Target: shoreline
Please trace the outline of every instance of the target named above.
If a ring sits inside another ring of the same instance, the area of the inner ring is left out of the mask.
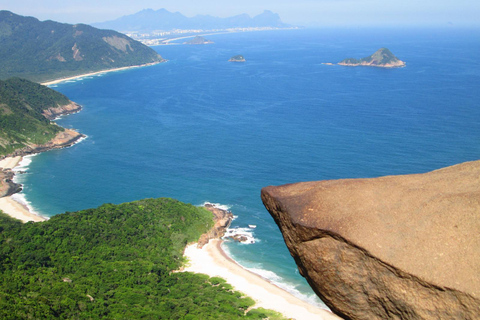
[[[20,220],[24,223],[31,221],[36,222],[46,221],[48,219],[41,216],[33,213],[22,203],[18,201],[11,194],[10,196],[2,197],[0,199],[0,210],[11,217]],[[0,160],[0,168],[3,170],[12,170],[19,165],[24,158],[20,156],[16,156],[14,157],[8,157]]]
[[[217,276],[223,278],[237,290],[254,299],[256,303],[254,308],[260,307],[277,311],[289,318],[300,320],[320,319],[331,320],[339,320],[340,318],[329,311],[310,304],[298,298],[268,281],[260,276],[244,268],[227,255],[221,246],[223,241],[218,239],[213,239],[201,249],[198,248],[196,243],[186,246],[184,255],[188,260],[183,272],[187,271],[192,272],[206,274],[212,277]]]
[[[167,61],[165,60],[163,61],[150,63],[139,65],[132,66],[122,67],[111,69],[107,69],[99,71],[73,76],[49,81],[40,83],[42,85],[47,86],[71,80],[74,80],[79,78],[98,75],[106,73],[114,72],[119,71],[131,69],[138,68],[155,65]]]

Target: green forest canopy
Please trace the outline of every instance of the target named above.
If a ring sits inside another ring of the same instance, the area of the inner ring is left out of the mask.
[[[64,130],[64,129],[53,123],[42,114],[42,111],[51,107],[64,106],[72,102],[66,96],[47,87],[30,81],[14,77],[4,81],[0,81],[0,156],[8,154],[28,144],[43,144],[54,138],[56,134]]]
[[[104,204],[98,208],[57,215],[45,222],[23,224],[0,212],[0,271],[2,275],[0,289],[0,319],[7,319],[175,319],[284,319],[279,313],[257,308],[245,313],[255,303],[252,299],[232,290],[231,286],[221,278],[185,272],[174,272],[184,264],[183,251],[187,243],[194,242],[213,225],[212,214],[204,208],[188,205],[172,199],[161,198],[137,201],[118,205]]]

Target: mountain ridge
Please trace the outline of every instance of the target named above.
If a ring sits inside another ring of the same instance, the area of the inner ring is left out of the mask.
[[[61,23],[49,20],[41,21],[33,17],[27,17],[15,14],[9,11],[1,10],[0,15],[0,66],[0,79],[7,79],[11,77],[20,77],[39,82],[103,70],[165,61],[157,52],[123,34],[110,30],[101,30],[85,24],[78,24],[74,25]]]
[[[283,28],[291,27],[291,25],[282,22],[279,15],[268,10],[251,18],[248,14],[241,14],[225,18],[216,17],[209,15],[197,15],[190,18],[185,16],[179,12],[171,12],[163,8],[158,10],[149,9],[145,9],[134,14],[128,15],[112,20],[103,22],[93,23],[92,26],[103,28],[111,29],[122,32],[149,32],[161,30],[168,31],[175,29],[217,29],[240,28],[258,28],[262,27]]]

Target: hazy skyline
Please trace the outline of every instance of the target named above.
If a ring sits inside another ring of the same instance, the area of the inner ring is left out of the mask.
[[[138,0],[134,2],[127,0],[106,1],[90,0],[73,0],[69,1],[51,0],[34,1],[28,0],[11,1],[0,0],[0,9],[7,10],[23,15],[33,16],[41,20],[52,20],[69,23],[91,23],[111,20],[149,8],[156,10],[163,8],[173,12],[177,11],[189,17],[199,14],[205,14],[222,17],[232,16],[244,13],[254,16],[268,9],[279,14],[284,22],[297,25],[312,26],[377,26],[381,25],[392,26],[445,26],[449,25],[464,26],[475,26],[480,27],[480,0],[404,0],[400,1],[378,0],[299,0],[295,1],[277,0],[223,0],[219,6],[218,1],[208,0],[166,0],[162,1],[146,0]]]

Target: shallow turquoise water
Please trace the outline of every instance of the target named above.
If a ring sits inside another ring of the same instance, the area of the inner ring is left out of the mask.
[[[228,206],[238,218],[233,222],[233,227],[245,227],[250,223],[258,226],[253,231],[255,244],[228,244],[229,252],[241,263],[298,294],[314,299],[312,291],[300,275],[273,220],[263,206],[259,196],[261,187],[301,181],[378,176],[424,172],[466,161],[480,159],[480,65],[477,56],[480,51],[480,32],[476,30],[366,30],[297,30],[209,36],[216,44],[200,46],[161,46],[154,48],[170,61],[160,65],[112,73],[60,84],[54,87],[85,107],[81,113],[58,120],[60,125],[77,129],[89,138],[71,148],[48,152],[34,157],[27,173],[18,177],[25,186],[24,194],[36,211],[46,216],[98,206],[104,202],[119,203],[150,197],[170,197],[197,205],[207,201]],[[407,68],[391,69],[326,66],[321,62],[337,62],[348,57],[360,58],[371,54],[381,47],[387,47],[407,64]],[[227,59],[236,54],[245,55],[247,63],[228,63]]]

